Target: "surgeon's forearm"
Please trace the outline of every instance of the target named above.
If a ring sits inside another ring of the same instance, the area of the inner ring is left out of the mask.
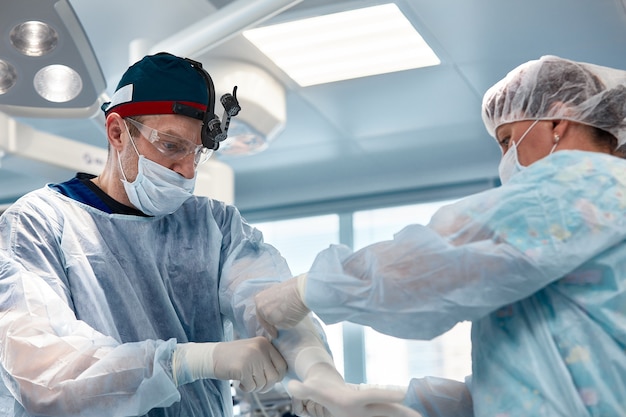
[[[180,395],[167,368],[176,344],[174,339],[166,342],[157,340],[123,344],[96,331],[85,323],[77,319],[71,310],[61,299],[42,279],[15,266],[0,263],[0,328],[0,367],[4,381],[12,381],[7,387],[29,414],[55,416],[112,416],[143,415],[152,408],[168,406],[179,399]]]
[[[327,370],[332,368],[335,371],[327,376],[337,379],[342,379],[339,373],[336,369],[331,355],[312,321],[311,316],[307,316],[296,326],[288,330],[281,330],[277,339],[272,342],[283,356],[288,365],[288,376],[302,380],[309,376],[311,371],[321,371],[328,372]]]
[[[152,408],[167,406],[178,400],[179,395],[170,377],[159,363],[158,355],[162,356],[164,362],[167,355],[166,346],[158,345],[156,341],[149,343],[120,345],[114,348],[91,348],[84,346],[69,345],[82,343],[71,337],[46,342],[42,347],[35,338],[14,336],[2,339],[5,355],[1,361],[4,375],[15,382],[11,388],[14,396],[30,414],[56,416],[109,416],[142,415]],[[49,336],[42,334],[41,340]]]

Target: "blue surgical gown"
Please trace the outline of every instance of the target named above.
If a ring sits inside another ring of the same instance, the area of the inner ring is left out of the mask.
[[[406,402],[426,416],[553,417],[626,416],[626,161],[609,155],[579,151],[559,151],[525,168],[506,185],[474,195],[439,210],[428,225],[411,225],[398,232],[392,240],[377,243],[353,253],[344,246],[332,246],[318,255],[308,275],[305,302],[326,323],[349,320],[401,338],[431,339],[463,321],[472,321],[472,374],[466,383],[425,378],[411,380]]]
[[[37,414],[65,416],[156,416],[213,417],[233,415],[229,382],[207,379],[176,387],[172,381],[171,357],[177,343],[228,341],[236,335],[244,337],[262,334],[261,328],[253,317],[254,305],[252,296],[260,287],[291,276],[288,266],[277,250],[264,242],[261,233],[247,224],[235,207],[201,197],[191,197],[173,215],[152,217],[109,214],[71,199],[46,186],[21,198],[0,217],[0,248],[26,268],[27,272],[0,260],[0,377],[0,415],[5,416],[26,416]]]

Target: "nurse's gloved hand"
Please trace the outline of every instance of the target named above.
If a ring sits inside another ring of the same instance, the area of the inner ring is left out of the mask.
[[[306,284],[306,274],[303,274],[270,287],[258,293],[255,297],[257,317],[262,326],[266,329],[272,338],[276,338],[278,334],[277,329],[286,329],[291,328],[298,324],[310,311],[304,303],[304,292]]]
[[[258,391],[267,391],[277,382],[282,381],[287,369],[287,364],[281,355],[269,341],[263,336],[229,342],[207,343],[180,343],[174,352],[172,360],[172,368],[175,384],[179,386],[200,379],[238,380],[240,384],[240,389],[245,392]]]
[[[294,413],[299,416],[322,417],[350,417],[354,416],[365,417],[423,417],[420,413],[408,407],[403,405],[405,394],[404,390],[396,388],[381,388],[374,386],[360,386],[346,383],[334,376],[334,370],[329,367],[327,371],[317,368],[301,382],[293,380],[288,383],[288,390],[293,398]]]
[[[301,417],[333,417],[328,410],[321,405],[311,400],[303,400],[292,398],[292,414]]]

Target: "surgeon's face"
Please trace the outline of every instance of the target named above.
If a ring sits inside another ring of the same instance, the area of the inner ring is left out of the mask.
[[[526,120],[500,125],[496,131],[496,137],[504,155],[509,148],[513,143],[517,144],[518,160],[522,166],[527,166],[538,160],[543,158],[549,154],[554,144],[553,139],[553,125],[552,121],[539,121],[528,131],[535,120]],[[518,143],[525,133],[527,134],[520,143]]]
[[[200,134],[202,121],[179,115],[152,115],[141,117],[141,123],[146,126],[164,133],[188,140],[190,142],[197,144],[201,144]],[[180,174],[186,178],[193,178],[195,173],[194,154],[190,154],[183,158],[175,160],[166,156],[160,151],[142,134],[134,134],[133,139],[139,153],[149,159]],[[133,153],[137,155],[129,141],[125,147],[125,155],[131,159]],[[137,172],[135,163],[135,169],[128,173],[132,182]]]

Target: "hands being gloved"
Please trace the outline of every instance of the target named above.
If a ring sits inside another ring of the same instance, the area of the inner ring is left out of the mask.
[[[238,380],[240,389],[245,392],[269,390],[275,383],[282,380],[287,370],[287,364],[281,355],[265,337],[255,337],[249,339],[245,339],[228,342],[208,343],[180,343],[174,352],[172,360],[172,369],[176,385],[179,386],[200,379],[207,379]]]
[[[272,338],[276,338],[278,333],[277,329],[281,328],[285,329],[293,327],[301,321],[310,311],[304,303],[304,291],[306,283],[306,275],[304,274],[272,286],[258,293],[255,297],[257,317],[262,326],[266,329]]]
[[[302,383],[295,380],[289,382],[288,389],[293,398],[293,410],[296,415],[303,417],[350,417],[354,416],[365,417],[423,417],[420,413],[408,407],[403,405],[405,391],[397,387],[391,388],[374,386],[349,384],[334,375],[336,371],[330,364],[316,364],[316,369],[311,371]]]

